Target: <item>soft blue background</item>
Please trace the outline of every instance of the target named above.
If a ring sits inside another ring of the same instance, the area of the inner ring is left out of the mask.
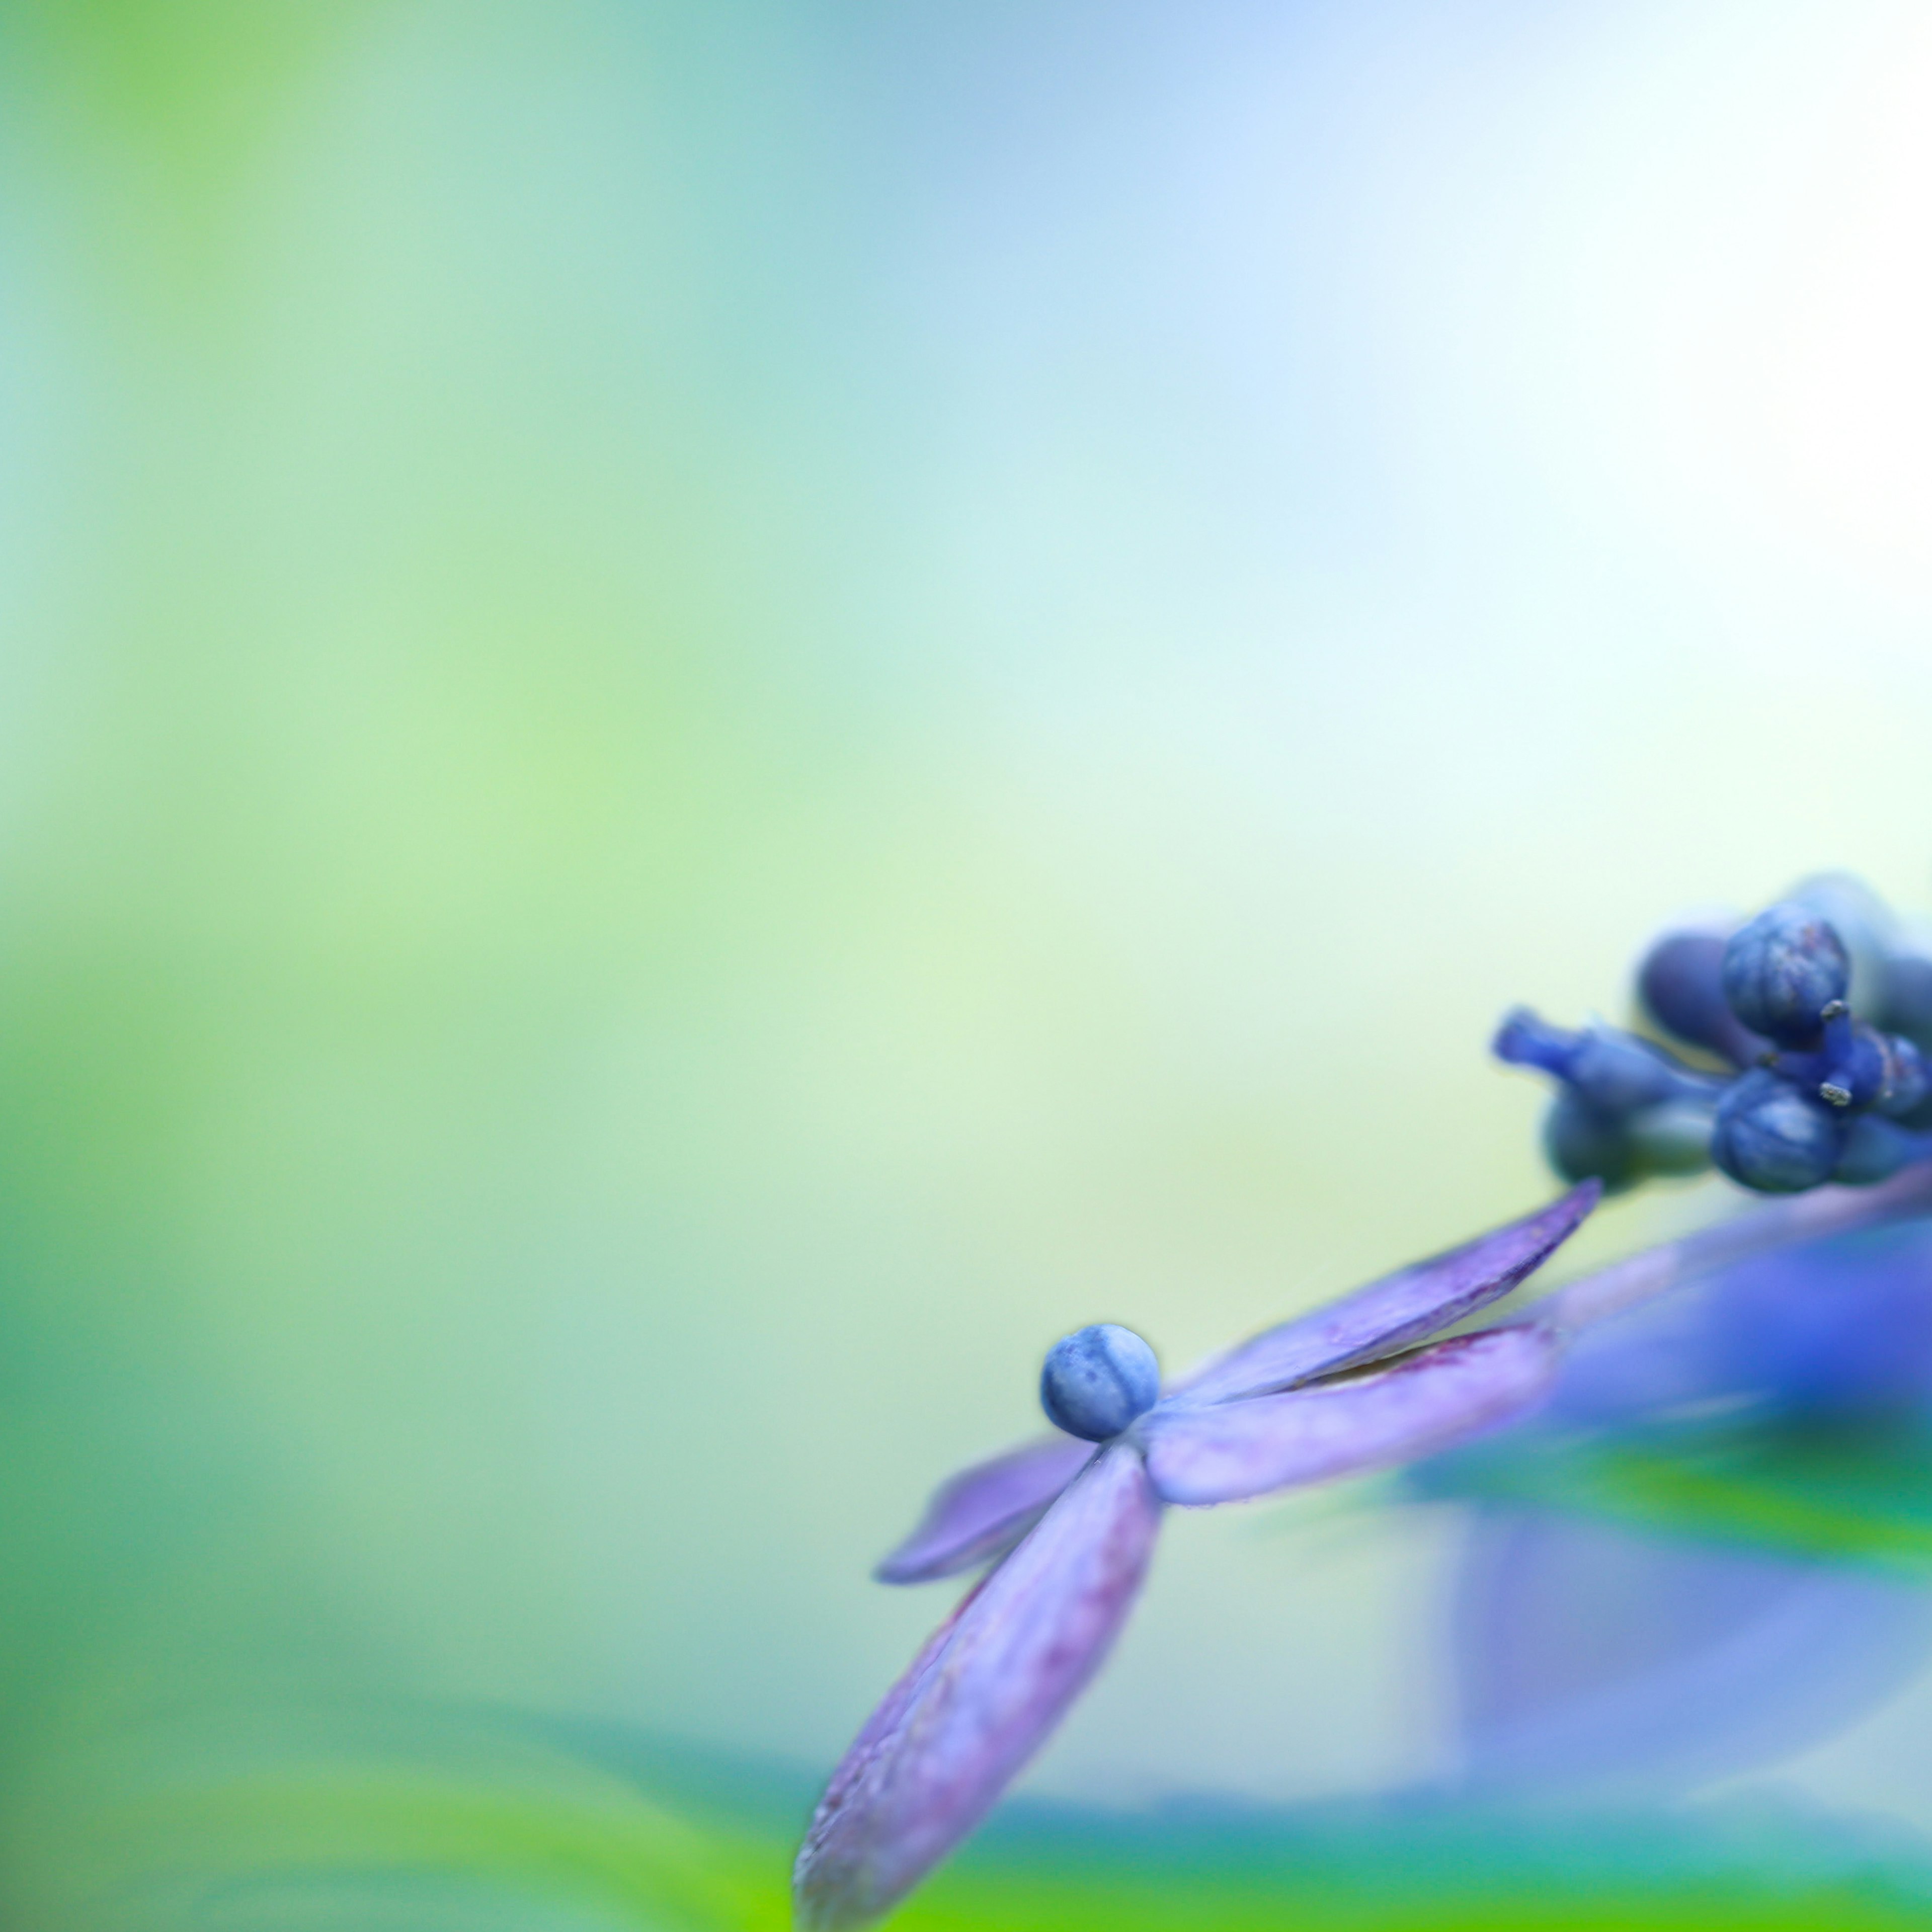
[[[1483,1058],[1502,1006],[1614,1010],[1646,934],[1689,904],[1750,904],[1828,863],[1932,910],[1932,22],[1911,5],[452,4],[8,4],[0,24],[0,1342],[11,1789],[148,1710],[356,1695],[535,1706],[827,1762],[940,1606],[864,1576],[946,1468],[1030,1427],[1040,1352],[1086,1320],[1131,1322],[1172,1363],[1538,1199],[1533,1090]],[[1342,1514],[1322,1503],[1177,1521],[1119,1662],[1040,1766],[1042,1788],[1116,1796],[1195,1784],[1282,1796],[1364,1788],[1444,1761],[1440,1614],[1455,1519]],[[1916,1814],[1926,1798],[1910,1705],[1800,1768],[1814,1790]],[[1611,1252],[1698,1203],[1619,1207],[1589,1239]]]

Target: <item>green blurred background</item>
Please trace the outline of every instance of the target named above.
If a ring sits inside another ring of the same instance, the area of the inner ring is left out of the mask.
[[[1642,938],[1687,904],[1759,902],[1802,871],[1848,864],[1913,910],[1932,910],[1931,31],[1911,5],[1383,4],[418,4],[418,0],[6,0],[0,26],[0,1883],[20,1924],[107,1924],[94,1885],[146,1856],[102,1794],[320,1754],[316,1726],[422,1740],[484,1784],[528,1713],[822,1771],[940,1607],[865,1576],[946,1469],[1028,1429],[1043,1346],[1090,1318],[1142,1328],[1172,1364],[1539,1198],[1534,1094],[1483,1056],[1502,1007],[1612,1008]],[[1116,1803],[1184,1790],[1326,1802],[1430,1773],[1446,1748],[1436,1626],[1453,1517],[1334,1506],[1183,1519],[1116,1664],[1034,1774],[1036,1792]],[[1807,1799],[1932,1822],[1910,1710],[1784,1774]],[[1670,1195],[1604,1216],[1592,1251],[1616,1252],[1700,1204]]]

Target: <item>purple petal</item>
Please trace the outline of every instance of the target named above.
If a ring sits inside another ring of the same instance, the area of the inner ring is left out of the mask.
[[[1160,1514],[1137,1450],[1124,1442],[1108,1447],[1078,1477],[1011,1555],[980,1583],[932,1640],[873,1714],[833,1774],[800,1852],[794,1878],[796,1922],[811,1932],[842,1932],[885,1912],[973,1827],[1050,1732],[1106,1655],[1141,1586]]]
[[[1367,1373],[1244,1400],[1201,1404],[1190,1398],[1162,1405],[1139,1424],[1154,1488],[1164,1502],[1192,1505],[1238,1501],[1287,1486],[1409,1460],[1435,1450],[1527,1408],[1546,1392],[1556,1372],[1559,1345],[1554,1334],[1539,1327],[1521,1325],[1452,1339]]]
[[[1416,1264],[1312,1313],[1262,1333],[1176,1386],[1193,1402],[1220,1401],[1278,1390],[1376,1354],[1390,1353],[1448,1326],[1509,1292],[1534,1271],[1581,1224],[1600,1197],[1600,1184],[1588,1180],[1542,1210],[1441,1256]]]
[[[1060,1433],[1030,1443],[958,1473],[936,1491],[915,1531],[881,1562],[873,1573],[877,1580],[890,1584],[910,1584],[944,1577],[998,1557],[1016,1544],[1095,1454],[1094,1444]]]

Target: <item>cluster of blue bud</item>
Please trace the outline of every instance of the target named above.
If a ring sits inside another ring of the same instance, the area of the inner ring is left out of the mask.
[[[1670,933],[1652,946],[1639,968],[1636,995],[1645,1018],[1677,1048],[1602,1024],[1568,1033],[1521,1009],[1506,1017],[1492,1046],[1499,1058],[1551,1074],[1561,1084],[1544,1127],[1546,1151],[1558,1172],[1572,1181],[1594,1176],[1614,1190],[1654,1176],[1696,1173],[1713,1164],[1742,1185],[1763,1192],[1799,1192],[1828,1181],[1868,1185],[1932,1153],[1932,956],[1907,944],[1888,910],[1859,882],[1839,874],[1804,881],[1784,899],[1735,930]]]

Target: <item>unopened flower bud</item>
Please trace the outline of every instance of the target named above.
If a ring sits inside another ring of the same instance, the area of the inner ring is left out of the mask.
[[[1573,1089],[1558,1094],[1544,1118],[1543,1137],[1546,1154],[1557,1173],[1571,1182],[1597,1178],[1609,1192],[1618,1192],[1645,1179],[1696,1173],[1708,1166],[1714,1109],[1709,1100],[1672,1099],[1620,1118],[1610,1117],[1588,1106]]]
[[[1618,1029],[1596,1024],[1576,1032],[1552,1026],[1527,1008],[1517,1008],[1506,1016],[1492,1042],[1492,1052],[1508,1064],[1535,1067],[1560,1079],[1581,1101],[1598,1113],[1615,1120],[1674,1099],[1697,1096],[1712,1084],[1708,1076],[1698,1075],[1650,1042]]]
[[[1677,1100],[1638,1112],[1628,1122],[1628,1131],[1637,1167],[1643,1177],[1681,1176],[1701,1172],[1711,1164],[1710,1147],[1714,1118],[1714,1106],[1709,1100]]]
[[[1847,1124],[1843,1115],[1768,1070],[1757,1070],[1739,1077],[1718,1102],[1711,1144],[1712,1159],[1730,1178],[1757,1191],[1781,1193],[1805,1191],[1829,1178],[1843,1150]]]
[[[1913,1133],[1886,1119],[1868,1114],[1848,1124],[1844,1145],[1830,1178],[1837,1182],[1852,1185],[1871,1185],[1888,1179],[1908,1161],[1925,1152],[1926,1136]]]
[[[1726,938],[1708,930],[1668,933],[1652,944],[1638,969],[1637,992],[1642,1010],[1658,1026],[1678,1039],[1718,1054],[1742,1067],[1755,1063],[1765,1043],[1741,1024],[1724,997],[1722,974]]]
[[[1849,872],[1837,872],[1813,874],[1798,882],[1784,896],[1785,903],[1798,905],[1830,926],[1846,952],[1850,980],[1845,996],[1866,1018],[1875,1017],[1882,996],[1887,959],[1898,938],[1898,921],[1891,909],[1864,880]]]
[[[1877,1104],[1879,1111],[1895,1119],[1907,1118],[1918,1112],[1932,1094],[1932,1069],[1928,1069],[1925,1056],[1912,1040],[1898,1034],[1885,1036],[1891,1066],[1888,1090]]]
[[[1153,1349],[1138,1334],[1117,1324],[1098,1324],[1084,1328],[1058,1341],[1048,1354],[1041,1373],[1040,1399],[1049,1420],[1069,1435],[1100,1442],[1118,1435],[1155,1404],[1160,1390],[1159,1367]]]
[[[1574,1184],[1592,1178],[1600,1180],[1607,1192],[1617,1192],[1630,1186],[1640,1178],[1634,1148],[1624,1124],[1592,1108],[1568,1089],[1558,1091],[1545,1113],[1541,1132],[1545,1154],[1554,1170],[1565,1180]]]
[[[1843,1008],[1850,980],[1850,963],[1844,945],[1830,925],[1803,907],[1788,903],[1773,906],[1742,928],[1727,943],[1721,968],[1725,998],[1738,1021],[1750,1030],[1787,1046],[1802,1046],[1812,1041],[1832,1008]]]
[[[1882,980],[1882,993],[1871,1016],[1889,1031],[1907,1035],[1922,1046],[1932,1047],[1932,957],[1911,949],[1896,951],[1886,960]]]

